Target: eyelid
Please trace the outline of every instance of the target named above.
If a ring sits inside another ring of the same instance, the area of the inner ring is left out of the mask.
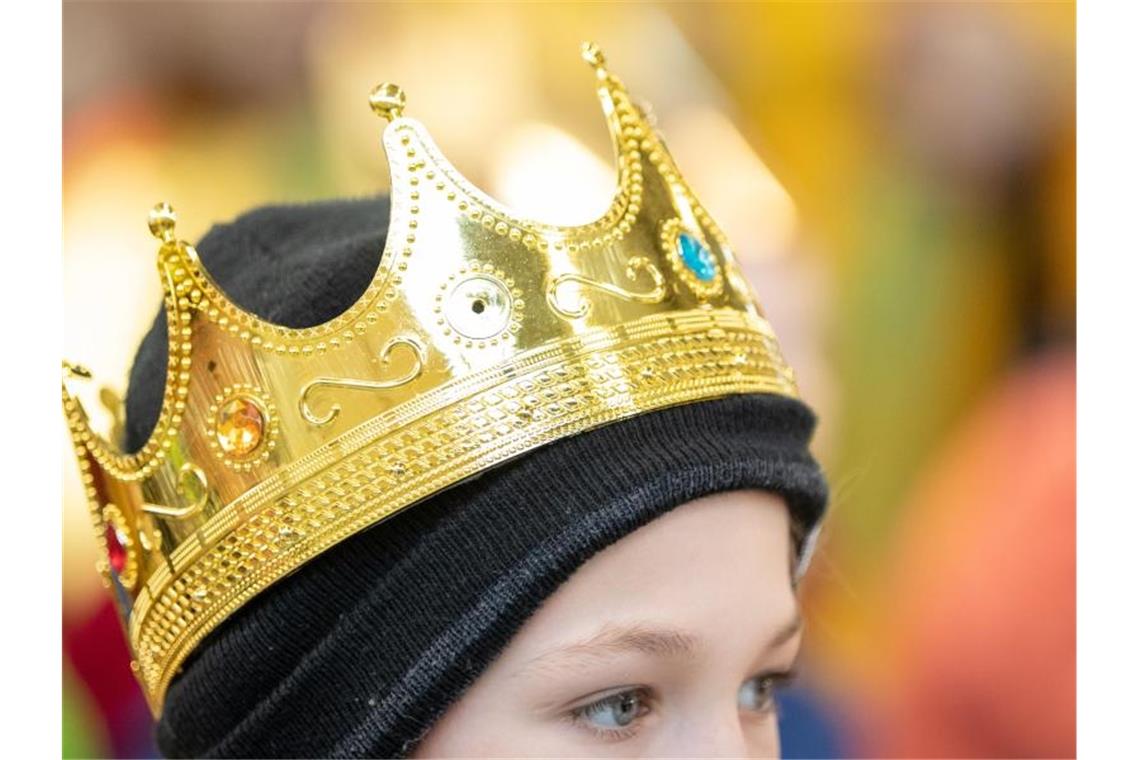
[[[782,687],[795,680],[799,677],[803,652],[802,648],[797,646],[791,657],[786,660],[781,658],[774,663],[761,667],[745,680],[750,680],[760,678],[771,678],[775,680],[777,687]]]
[[[749,680],[756,679],[768,679],[772,681],[775,686],[784,686],[798,678],[799,674],[798,669],[794,666],[786,669],[762,671],[751,676]]]
[[[757,673],[747,680],[760,680],[770,682],[773,692],[780,689],[785,688],[798,677],[798,670],[793,668],[782,670],[770,670]]]
[[[569,723],[580,729],[588,731],[601,740],[617,742],[631,738],[640,730],[643,717],[654,710],[655,695],[649,687],[621,687],[597,692],[593,697],[585,697],[577,701],[577,706],[568,707],[561,717]],[[628,726],[605,728],[592,724],[584,715],[590,708],[626,694],[637,694],[645,712],[637,716]]]
[[[570,712],[584,708],[608,698],[630,692],[638,692],[648,697],[652,695],[651,689],[643,685],[630,684],[615,687],[611,687],[582,696],[566,704],[561,710]]]

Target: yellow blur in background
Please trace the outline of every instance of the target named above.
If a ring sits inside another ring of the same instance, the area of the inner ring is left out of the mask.
[[[65,355],[95,371],[88,408],[99,408],[102,385],[122,395],[135,349],[157,313],[160,293],[145,212],[160,199],[179,209],[179,230],[188,240],[256,205],[383,193],[389,177],[367,93],[379,80],[398,82],[408,94],[408,107],[467,177],[524,216],[570,225],[595,218],[609,202],[617,176],[589,71],[576,54],[581,40],[596,40],[637,100],[647,103],[690,184],[732,240],[822,423],[815,447],[834,487],[830,516],[803,598],[809,627],[800,685],[783,700],[782,728],[786,756],[1072,756],[1075,751],[1075,24],[1073,4],[602,4],[86,3],[64,5],[64,237]],[[118,623],[93,568],[97,554],[66,433],[61,423],[65,502],[63,617],[65,756],[154,756],[148,713],[133,683]]]

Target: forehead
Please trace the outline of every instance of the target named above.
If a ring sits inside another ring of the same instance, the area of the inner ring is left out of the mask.
[[[786,626],[796,615],[796,602],[791,582],[789,520],[782,498],[760,491],[740,491],[713,495],[684,504],[607,548],[584,564],[543,606],[517,636],[518,649],[536,651],[593,635],[600,625],[640,625],[646,622],[692,632],[703,640],[716,644],[727,636],[738,642],[743,632],[758,640]]]

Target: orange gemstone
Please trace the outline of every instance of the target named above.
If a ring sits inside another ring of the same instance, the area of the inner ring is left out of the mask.
[[[219,412],[216,430],[216,438],[223,452],[229,455],[240,457],[247,456],[257,449],[262,440],[265,423],[263,413],[258,405],[247,397],[237,397],[224,404]]]

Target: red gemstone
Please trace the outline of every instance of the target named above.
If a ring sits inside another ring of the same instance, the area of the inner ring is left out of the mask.
[[[116,530],[111,524],[107,524],[105,530],[105,537],[107,545],[109,561],[112,568],[116,573],[122,573],[126,565],[126,550]]]

